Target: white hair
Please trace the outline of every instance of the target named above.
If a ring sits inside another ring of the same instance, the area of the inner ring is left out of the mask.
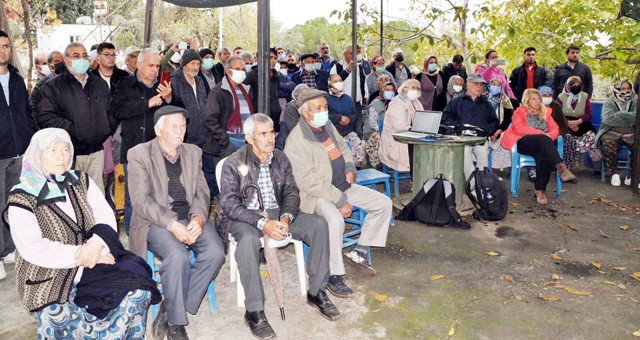
[[[262,113],[256,113],[249,116],[246,120],[243,125],[244,134],[249,135],[253,137],[255,129],[255,123],[268,124],[274,125],[273,120],[268,116]]]
[[[147,54],[151,55],[155,55],[159,56],[159,52],[155,49],[151,48],[145,48],[140,51],[140,52],[137,59],[137,64],[138,64],[142,65],[145,59],[145,57]]]

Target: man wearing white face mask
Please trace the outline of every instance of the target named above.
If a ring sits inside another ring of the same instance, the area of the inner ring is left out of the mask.
[[[212,88],[207,98],[203,114],[207,139],[203,148],[203,158],[210,159],[205,164],[213,167],[213,171],[218,160],[232,154],[244,140],[242,127],[245,120],[255,112],[253,103],[249,94],[251,87],[242,83],[246,78],[245,64],[240,57],[234,56],[228,58],[225,64],[225,76],[220,83]]]
[[[88,54],[84,45],[77,43],[71,43],[64,49],[64,61],[69,71],[46,82],[42,87],[42,97],[37,106],[36,120],[39,127],[44,128],[54,127],[66,130],[74,143],[75,153],[74,169],[86,172],[97,185],[100,190],[104,192],[103,176],[104,162],[103,142],[115,131],[115,119],[109,111],[111,99],[111,93],[107,83],[98,77],[88,72],[90,65]]]
[[[315,64],[315,58],[314,54],[309,53],[307,54],[302,54],[299,59],[302,65],[301,69],[292,75],[291,79],[296,85],[301,84],[305,84],[310,88],[324,91],[328,91],[328,83],[329,73],[325,71],[316,69]]]

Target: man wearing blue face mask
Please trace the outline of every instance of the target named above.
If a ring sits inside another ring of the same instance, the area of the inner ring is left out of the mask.
[[[111,93],[106,81],[88,72],[90,64],[86,48],[80,43],[71,43],[65,49],[63,58],[69,72],[64,72],[59,76],[52,79],[42,86],[42,98],[38,104],[35,116],[38,126],[42,128],[47,128],[51,127],[64,129],[70,134],[75,151],[74,169],[86,172],[104,194],[103,174],[104,168],[104,161],[103,142],[115,131],[116,123],[114,117],[108,112],[111,100]]]
[[[342,250],[342,244],[345,225],[343,219],[352,215],[352,204],[361,208],[367,213],[358,243],[354,249],[345,253],[345,258],[359,269],[369,275],[375,275],[376,271],[370,265],[366,259],[369,246],[385,247],[392,209],[392,202],[387,196],[374,190],[355,184],[356,170],[351,151],[329,119],[327,93],[313,89],[309,89],[298,96],[297,100],[300,116],[299,122],[289,135],[285,147],[285,152],[291,163],[294,177],[300,191],[300,211],[310,214],[315,213],[325,218],[328,224],[330,250],[329,261],[331,274],[327,288],[336,297],[350,297],[354,292],[346,285],[342,278],[345,273]]]
[[[206,92],[207,96],[210,91],[217,83],[221,82],[223,75],[215,67],[215,54],[212,50],[207,48],[202,48],[204,49],[200,49],[199,54],[202,60],[201,68],[198,75],[204,82]]]

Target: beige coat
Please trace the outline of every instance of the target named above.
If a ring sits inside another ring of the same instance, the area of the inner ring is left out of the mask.
[[[140,144],[129,150],[127,155],[128,163],[127,170],[129,190],[133,211],[129,241],[129,250],[146,259],[148,231],[152,224],[165,228],[171,220],[178,217],[177,213],[172,211],[168,202],[168,177],[164,158],[157,137],[149,142]],[[193,144],[182,144],[182,152],[180,159],[182,169],[181,182],[185,186],[186,198],[190,207],[190,215],[197,214],[208,219],[210,204],[209,189],[203,173],[201,160],[202,150]]]
[[[381,162],[393,169],[400,171],[409,171],[410,167],[408,148],[408,144],[399,143],[394,140],[392,135],[396,133],[408,131],[411,127],[416,111],[424,109],[422,105],[418,100],[411,102],[404,95],[400,95],[391,100],[385,114],[383,129],[381,135],[380,145],[378,153]]]
[[[332,184],[332,172],[331,161],[324,145],[315,138],[307,122],[301,117],[298,124],[290,133],[286,142],[284,151],[292,166],[294,177],[300,192],[300,209],[305,213],[314,213],[318,198],[323,198],[341,207],[347,202],[346,195]],[[345,172],[356,172],[352,154],[348,147],[330,121],[325,127],[335,144],[341,151],[345,161]]]

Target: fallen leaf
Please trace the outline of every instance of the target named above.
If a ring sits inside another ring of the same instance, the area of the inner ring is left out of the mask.
[[[260,270],[260,276],[264,279],[268,279],[270,276],[268,270],[264,269]]]
[[[611,281],[605,280],[600,282],[601,284],[616,285],[616,283]]]
[[[578,231],[579,230],[575,228],[572,224],[568,224],[567,227],[572,230],[574,231]]]
[[[621,230],[625,231],[629,229],[629,225],[622,225],[618,228]]]
[[[377,294],[375,297],[376,300],[380,302],[384,302],[389,301],[389,296],[385,294]]]
[[[486,255],[493,256],[498,256],[501,254],[498,252],[491,251],[485,254],[488,254]]]
[[[553,295],[540,295],[539,298],[544,300],[547,301],[560,301],[562,300],[558,297]]]
[[[640,281],[640,272],[634,272],[634,273],[630,275],[633,278],[639,281]]]
[[[453,336],[455,334],[455,330],[454,327],[451,327],[451,328],[448,333],[448,336]]]
[[[610,236],[609,236],[600,229],[599,230],[599,231],[601,235],[602,236],[606,238],[610,238]]]
[[[592,295],[591,292],[587,291],[581,291],[576,289],[570,288],[571,289],[566,289],[566,292],[573,295],[584,296],[588,296]]]
[[[558,255],[554,254],[551,254],[551,258],[554,260],[562,260],[563,258]]]
[[[635,337],[640,337],[640,330],[636,331],[632,333]]]
[[[633,247],[632,250],[636,251],[640,251],[640,247]]]
[[[429,278],[430,281],[433,281],[441,279],[445,277],[444,275],[438,274],[436,275],[434,275]]]
[[[511,205],[515,207],[519,207],[520,204],[516,202],[512,202]]]
[[[555,285],[554,288],[559,289],[569,289],[570,287],[565,286],[561,285]]]
[[[601,267],[601,263],[597,262],[591,262],[591,265],[598,269],[602,268]]]
[[[622,271],[626,270],[626,267],[613,267],[614,270],[618,271]]]
[[[382,309],[376,309],[372,311],[372,313],[376,313],[380,311]]]
[[[515,298],[516,300],[521,301],[524,299],[524,296],[520,295],[516,295]]]
[[[560,280],[560,276],[558,274],[554,273],[552,275],[552,279],[553,281],[557,281]]]
[[[627,289],[626,286],[621,283],[620,283],[616,286],[619,288],[625,290]]]
[[[505,279],[510,282],[513,283],[515,283],[515,281],[511,275],[505,275]]]

